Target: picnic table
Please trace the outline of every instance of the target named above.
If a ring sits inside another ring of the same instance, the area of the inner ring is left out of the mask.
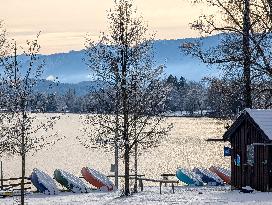
[[[174,180],[162,179],[158,179],[142,178],[137,178],[138,181],[139,179],[139,185],[141,189],[142,192],[143,190],[143,181],[154,182],[159,183],[160,189],[160,195],[162,192],[162,184],[171,184],[172,189],[172,193],[174,193],[174,186],[175,188],[174,184],[178,184],[179,182],[178,180]]]

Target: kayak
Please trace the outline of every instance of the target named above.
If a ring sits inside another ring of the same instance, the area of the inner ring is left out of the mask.
[[[206,169],[202,168],[194,168],[193,171],[200,176],[203,182],[209,185],[216,186],[224,185],[224,184],[223,180],[214,173]]]
[[[225,182],[228,184],[231,184],[231,174],[230,170],[224,169],[226,168],[212,166],[208,169],[213,172],[217,175]]]
[[[109,179],[108,177],[94,169],[86,167],[83,167],[81,171],[82,175],[84,179],[95,187],[102,191],[112,191],[116,189],[114,185]]]
[[[39,192],[50,195],[54,195],[59,193],[59,191],[56,185],[54,180],[47,174],[42,171],[35,168],[32,173],[30,177],[32,184],[36,187]]]
[[[54,177],[56,181],[69,190],[75,193],[86,193],[90,192],[90,188],[87,187],[83,181],[79,178],[68,172],[58,169],[57,168],[54,172]]]
[[[199,176],[195,173],[186,169],[183,168],[179,168],[176,172],[176,177],[181,181],[188,185],[203,186],[203,182],[200,177],[201,176]]]

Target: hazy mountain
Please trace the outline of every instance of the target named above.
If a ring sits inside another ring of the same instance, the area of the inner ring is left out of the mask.
[[[66,93],[69,89],[74,90],[76,95],[78,96],[82,96],[87,94],[91,92],[90,91],[102,86],[102,83],[98,81],[84,81],[76,83],[66,83],[54,82],[47,80],[39,80],[36,85],[34,89],[36,92],[47,93],[54,93],[62,95]]]
[[[173,74],[178,76],[182,76],[189,80],[200,80],[203,76],[218,75],[218,70],[209,68],[198,60],[193,58],[189,56],[186,56],[180,51],[179,46],[185,42],[194,40],[196,40],[192,38],[190,39],[162,40],[156,40],[154,43],[154,48],[155,58],[156,64],[166,64],[166,74]],[[41,58],[45,60],[46,66],[45,64],[44,78],[50,79],[57,76],[60,82],[67,83],[76,83],[89,80],[88,75],[90,71],[87,66],[83,60],[85,57],[84,49],[80,51],[71,51],[67,53],[58,53],[50,55],[42,55]],[[211,36],[204,39],[204,46],[215,44],[217,44],[220,39],[223,35],[214,35],[216,36]]]

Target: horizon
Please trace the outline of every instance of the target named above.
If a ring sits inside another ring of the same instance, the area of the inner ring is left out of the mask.
[[[4,27],[8,33],[8,37],[14,39],[20,44],[24,44],[25,41],[34,39],[37,33],[41,31],[39,39],[41,47],[41,54],[67,53],[73,50],[78,51],[84,49],[85,36],[88,34],[92,36],[94,40],[97,40],[100,32],[107,31],[107,10],[111,9],[113,5],[113,0],[104,0],[104,4],[97,4],[95,0],[79,0],[75,2],[72,0],[62,0],[56,1],[50,0],[46,1],[40,0],[29,0],[27,1],[15,0],[6,1],[1,4],[2,9],[0,19],[4,21]],[[189,0],[172,0],[171,4],[164,1],[149,0],[148,2],[143,0],[134,0],[134,6],[137,10],[137,16],[143,16],[144,21],[148,24],[149,31],[156,33],[156,40],[170,40],[199,37],[199,33],[191,29],[189,24],[198,18],[204,9],[209,9],[203,5],[194,6]]]
[[[58,52],[54,53],[40,53],[39,55],[49,56],[52,55],[63,54],[67,54],[73,52],[80,52],[84,50],[84,47],[78,49],[74,49],[63,51]],[[173,41],[192,39],[198,39],[202,37],[183,37],[185,38],[165,39],[154,39],[154,41]],[[213,37],[221,34],[223,33],[216,33],[218,34],[214,34],[207,36],[205,36],[204,39],[209,37]]]

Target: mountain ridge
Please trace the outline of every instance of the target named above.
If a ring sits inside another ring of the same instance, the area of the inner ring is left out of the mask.
[[[164,72],[168,75],[172,74],[179,77],[182,76],[189,80],[197,81],[201,80],[204,76],[218,76],[218,70],[214,68],[210,68],[208,67],[197,59],[192,58],[191,56],[187,56],[181,52],[179,46],[186,42],[191,41],[199,40],[199,38],[182,38],[184,39],[160,40],[155,40],[153,45],[154,53],[154,57],[155,65],[159,65],[164,64],[166,67]],[[40,60],[44,60],[45,62],[43,77],[44,79],[49,78],[58,77],[58,80],[63,83],[77,83],[83,81],[89,81],[91,80],[89,75],[91,72],[87,65],[83,60],[85,56],[84,49],[76,51],[72,50],[67,52],[57,53],[46,55],[40,55]],[[222,34],[217,34],[219,35],[210,36],[203,38],[204,46],[210,45],[217,44],[222,37]]]

